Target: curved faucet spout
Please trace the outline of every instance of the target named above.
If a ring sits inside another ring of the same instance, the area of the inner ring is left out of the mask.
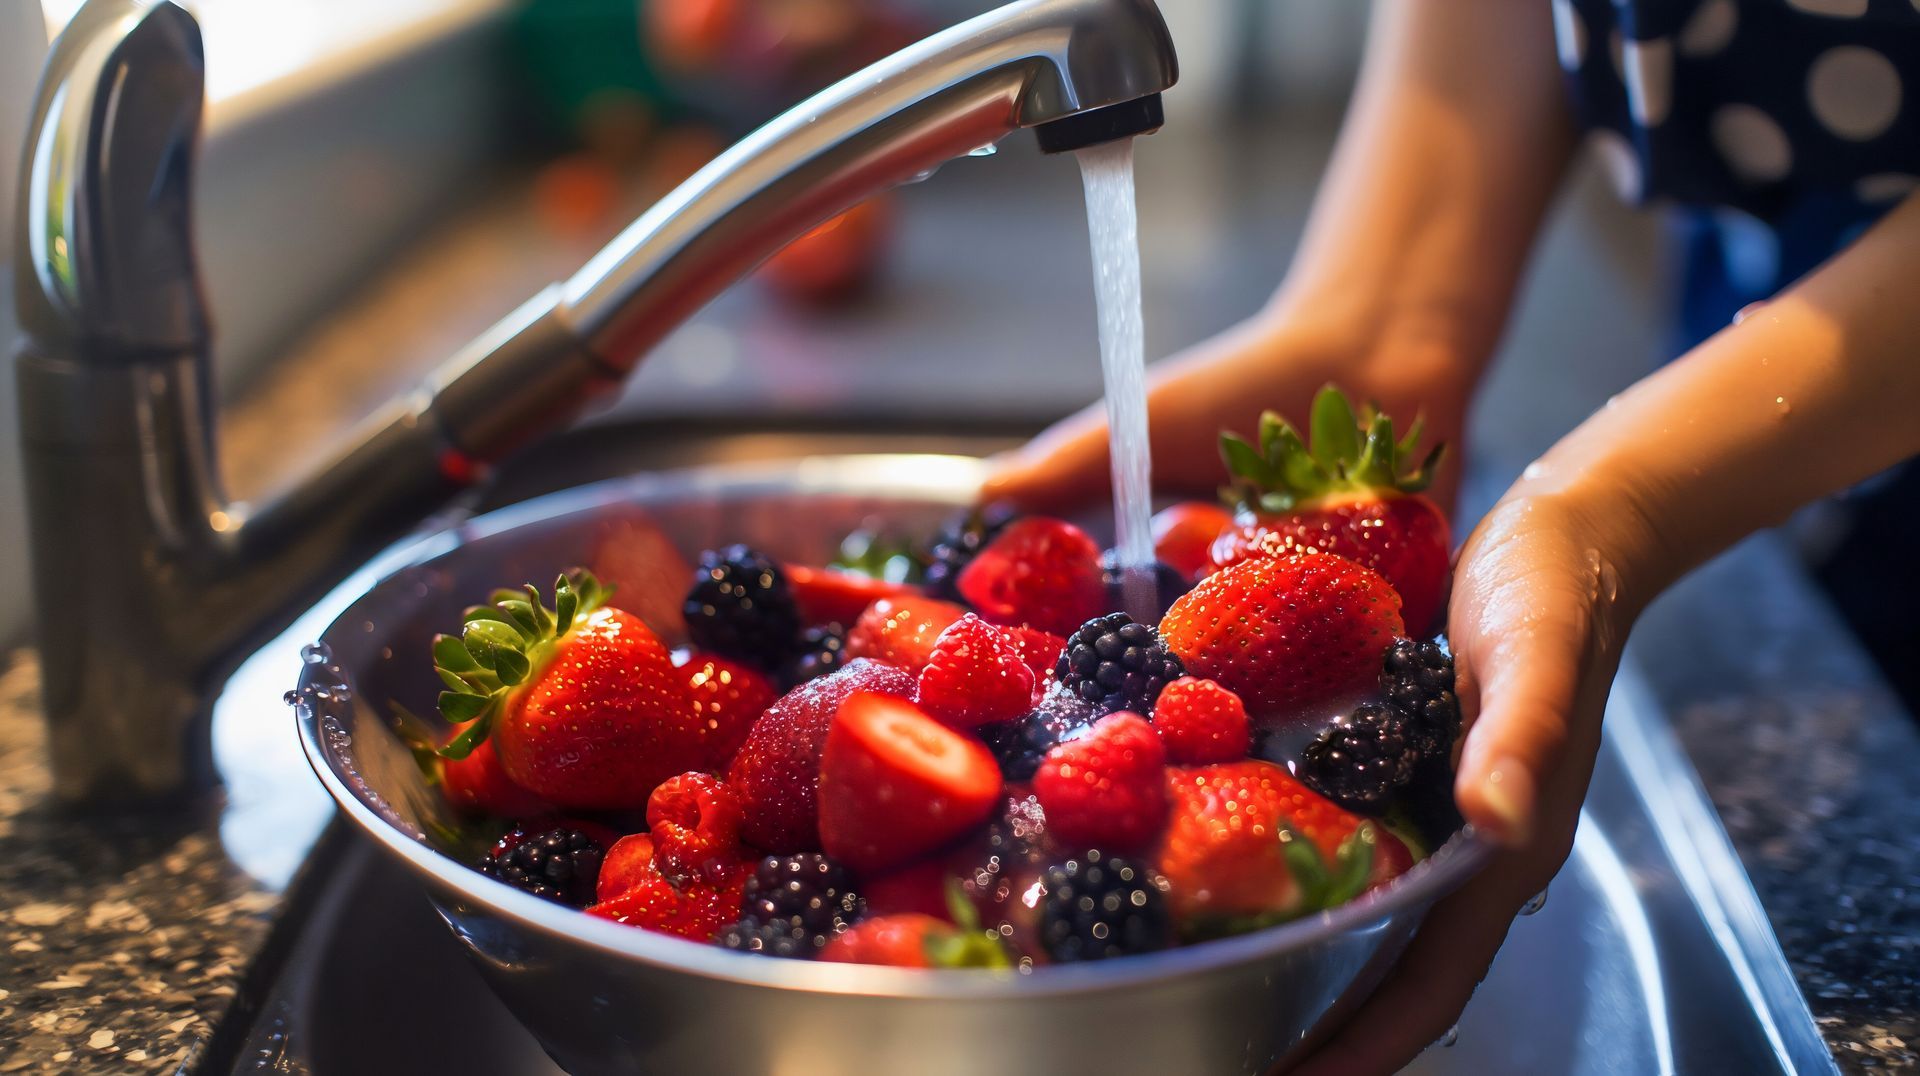
[[[89,0],[52,50],[23,171],[18,304],[29,337],[16,363],[48,720],[58,792],[67,799],[136,799],[177,792],[205,781],[211,767],[203,705],[206,688],[245,644],[284,620],[294,606],[438,509],[483,467],[570,420],[594,396],[616,385],[662,337],[716,294],[802,231],[869,196],[1030,126],[1050,152],[1144,132],[1159,126],[1158,96],[1177,76],[1170,37],[1153,0],[1020,0],[929,38],[821,92],[722,154],[631,225],[573,277],[542,292],[436,370],[419,392],[394,400],[295,492],[250,514],[220,494],[207,385],[210,347],[186,212],[201,105],[201,47],[194,20],[170,0]]]

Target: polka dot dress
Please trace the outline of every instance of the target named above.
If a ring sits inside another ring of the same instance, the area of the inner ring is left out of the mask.
[[[1623,197],[1638,202],[1662,198],[1686,205],[1732,207],[1765,222],[1782,218],[1808,196],[1847,198],[1867,213],[1885,208],[1920,186],[1920,0],[1551,0],[1559,55],[1597,155]]]

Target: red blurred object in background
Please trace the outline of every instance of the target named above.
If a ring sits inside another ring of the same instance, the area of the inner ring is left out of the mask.
[[[880,195],[861,203],[801,235],[768,259],[757,273],[760,280],[782,299],[809,306],[828,306],[856,297],[875,277],[885,245],[892,229],[893,211],[891,195]]]

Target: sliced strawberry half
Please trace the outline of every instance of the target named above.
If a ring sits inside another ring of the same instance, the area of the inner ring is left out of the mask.
[[[835,623],[845,626],[853,625],[865,610],[878,599],[918,595],[918,589],[910,584],[891,582],[862,574],[835,569],[800,565],[785,565],[784,573],[804,623],[808,625]]]
[[[984,745],[944,725],[911,702],[860,691],[844,701],[828,735],[822,761],[819,791],[821,841],[826,853],[858,870],[880,870],[904,863],[951,840],[983,821],[998,801],[1002,785],[999,767]]]

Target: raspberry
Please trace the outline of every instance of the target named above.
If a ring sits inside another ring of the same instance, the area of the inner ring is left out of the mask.
[[[1141,714],[1150,713],[1163,687],[1186,673],[1183,663],[1161,641],[1154,627],[1134,622],[1127,613],[1114,613],[1088,621],[1071,635],[1054,671],[1057,679],[1104,714],[1126,709]]]
[[[919,674],[917,702],[931,714],[955,726],[972,727],[1006,720],[1024,714],[1032,704],[1034,676],[1011,640],[999,629],[970,613],[939,634],[926,666]]]
[[[1164,746],[1150,725],[1138,715],[1122,712],[1102,718],[1080,737],[1064,741],[1049,752],[1034,775],[1033,786],[1054,838],[1068,843],[1125,852],[1145,848],[1155,841],[1167,817]]]
[[[1063,963],[1096,960],[1169,948],[1173,940],[1172,925],[1162,881],[1134,861],[1092,850],[1048,869],[1043,876],[1046,896],[1042,911],[1042,943],[1054,961]]]
[[[707,773],[689,772],[666,780],[651,793],[646,810],[656,865],[669,880],[678,882],[695,875],[713,881],[738,862],[742,850],[740,841],[741,807],[737,795],[717,778]]]
[[[781,568],[770,558],[746,545],[734,545],[722,551],[705,551],[683,607],[689,637],[697,647],[767,667],[775,667],[793,650],[800,631],[800,619],[795,602]]]
[[[1375,815],[1384,811],[1393,792],[1410,782],[1421,757],[1415,719],[1399,709],[1368,702],[1320,733],[1302,752],[1298,776],[1310,788],[1343,807],[1356,812]]]
[[[1182,765],[1197,765],[1235,761],[1248,756],[1251,738],[1249,719],[1244,705],[1237,695],[1211,680],[1183,677],[1170,684],[1161,692],[1153,717],[1153,724],[1165,744],[1169,761]]]

